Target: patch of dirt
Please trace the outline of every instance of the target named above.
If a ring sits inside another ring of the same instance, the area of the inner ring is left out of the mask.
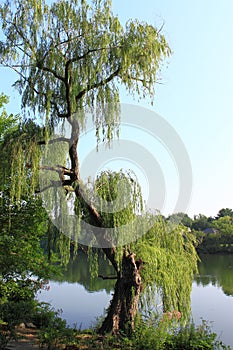
[[[18,338],[17,341],[15,341],[13,340],[8,343],[7,348],[7,349],[12,350],[34,350],[39,349],[38,336],[38,330],[29,328],[21,329],[23,328],[18,328],[17,331]]]
[[[38,329],[26,328],[20,328],[20,326],[17,330],[17,334],[18,338],[17,341],[12,340],[8,344],[6,350],[36,350],[43,349],[39,347],[38,334]],[[77,336],[78,345],[62,345],[55,349],[66,350],[97,350],[95,349],[104,350],[103,339],[106,337],[93,335],[85,334],[81,334]],[[118,349],[118,347],[114,347],[114,349]]]

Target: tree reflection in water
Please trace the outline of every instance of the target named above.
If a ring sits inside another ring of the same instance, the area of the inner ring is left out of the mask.
[[[233,296],[233,255],[222,255],[208,254],[200,256],[201,260],[198,267],[199,271],[199,275],[196,275],[195,278],[197,285],[207,286],[207,285],[211,284],[222,289],[225,295],[229,296]]]

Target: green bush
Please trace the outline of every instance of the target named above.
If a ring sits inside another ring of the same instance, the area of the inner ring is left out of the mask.
[[[201,325],[195,327],[194,323],[190,323],[185,326],[180,328],[178,332],[169,338],[167,340],[166,345],[166,349],[188,349],[192,350],[205,349],[230,349],[230,347],[225,346],[222,342],[217,339],[217,335],[211,331],[211,329],[207,322],[203,320]]]
[[[16,326],[23,322],[31,322],[35,311],[35,307],[36,303],[34,300],[19,300],[17,301],[11,300],[4,303],[0,304],[0,349],[5,349],[8,343],[12,339],[16,339],[17,337],[16,330]]]
[[[75,342],[75,338],[77,331],[68,327],[66,321],[62,319],[59,315],[61,314],[61,310],[55,311],[50,305],[46,303],[39,303],[37,307],[33,320],[34,324],[39,328],[39,341],[41,346],[47,346],[48,350],[56,349],[60,344],[68,344]]]
[[[179,321],[173,317],[159,318],[156,317],[145,322],[141,320],[138,323],[132,338],[132,349],[139,350],[158,350],[163,349],[170,350],[179,350],[183,349],[191,350],[204,349],[202,350],[213,349],[230,349],[230,348],[217,339],[217,335],[211,331],[210,327],[206,321],[202,321],[201,325],[196,327],[191,321],[184,326],[179,326]]]

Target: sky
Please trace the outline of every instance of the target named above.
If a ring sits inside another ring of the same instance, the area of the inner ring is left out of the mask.
[[[138,18],[159,26],[164,22],[163,32],[173,52],[169,60],[168,68],[164,69],[162,73],[162,79],[163,85],[157,85],[157,93],[153,109],[167,120],[175,129],[183,141],[191,161],[193,175],[192,198],[187,212],[191,215],[201,213],[213,217],[221,207],[233,207],[233,54],[233,2],[229,0],[218,1],[204,0],[193,1],[189,0],[166,0],[158,1],[148,0],[140,1],[128,0],[121,7],[117,1],[113,2],[115,11],[125,20],[129,18]]]
[[[194,1],[188,0],[141,0],[113,0],[113,9],[122,22],[137,18],[159,27],[164,23],[163,32],[173,52],[161,73],[162,84],[157,84],[153,108],[147,100],[138,102],[121,90],[121,102],[133,104],[144,107],[161,116],[179,136],[183,143],[191,164],[192,172],[192,179],[191,198],[184,209],[190,216],[201,213],[210,216],[215,216],[221,208],[233,208],[233,72],[233,0],[198,0]],[[173,203],[180,190],[177,178],[179,170],[174,171],[177,165],[169,151],[164,157],[171,158],[174,166],[167,167],[160,158],[167,145],[159,153],[158,160],[155,154],[157,145],[149,142],[145,145],[160,165],[159,169],[165,181],[167,202],[171,192],[171,202]],[[18,95],[11,87],[15,76],[4,68],[0,68],[0,91],[12,97],[8,110],[15,113],[20,111],[20,101]],[[172,204],[165,209],[166,214],[172,212],[176,205]],[[142,182],[150,181],[148,173]],[[131,137],[133,143],[141,136]],[[151,190],[149,186],[144,192],[148,194]],[[144,170],[143,165],[139,164],[142,174]],[[133,135],[133,129],[129,132]]]

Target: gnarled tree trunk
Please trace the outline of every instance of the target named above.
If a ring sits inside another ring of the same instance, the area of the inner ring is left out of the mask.
[[[139,297],[142,289],[141,274],[140,276],[141,261],[134,258],[135,254],[124,254],[122,261],[122,268],[121,273],[117,280],[114,290],[114,294],[109,306],[107,315],[98,331],[101,334],[112,332],[112,333],[117,334],[122,331],[128,335],[134,328],[134,322],[138,309],[138,305]]]

